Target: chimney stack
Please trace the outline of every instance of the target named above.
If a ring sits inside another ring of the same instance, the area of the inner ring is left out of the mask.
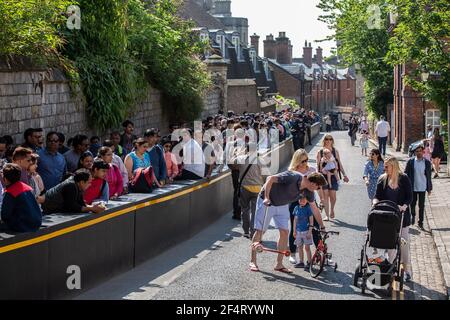
[[[309,47],[306,40],[305,41],[305,45],[303,48],[303,57],[304,63],[307,67],[311,68],[312,66],[312,50],[311,43],[309,43]]]
[[[286,32],[280,32],[278,38],[276,38],[276,42],[277,62],[280,64],[289,64],[289,38],[286,37]]]
[[[251,39],[251,46],[255,48],[256,52],[256,55],[259,56],[259,42],[260,36],[259,36],[255,33],[250,37]]]
[[[289,56],[288,63],[291,64],[292,64],[293,60],[293,44],[292,46],[290,39],[289,41],[289,45],[288,58]]]
[[[316,60],[318,65],[322,66],[323,62],[323,49],[319,46],[316,50]]]
[[[271,34],[266,36],[266,40],[263,41],[264,45],[264,57],[268,58],[269,59],[276,59],[276,41],[274,40],[274,36]]]

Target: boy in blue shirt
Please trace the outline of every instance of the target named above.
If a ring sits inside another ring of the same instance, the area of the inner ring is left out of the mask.
[[[300,196],[299,205],[296,206],[294,210],[294,227],[295,225],[294,234],[295,242],[297,246],[298,250],[299,258],[299,262],[294,266],[297,268],[305,267],[305,270],[309,270],[309,266],[311,262],[311,252],[310,247],[313,243],[312,234],[313,222],[313,213],[305,195],[301,194]],[[307,256],[307,260],[308,262],[305,266],[304,262],[304,255],[303,248],[304,246]]]

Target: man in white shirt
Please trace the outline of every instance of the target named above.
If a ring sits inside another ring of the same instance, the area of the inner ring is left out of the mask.
[[[197,180],[202,179],[205,175],[205,159],[204,154],[202,148],[196,140],[191,138],[190,130],[186,130],[183,134],[183,168],[181,176],[176,180]]]
[[[387,138],[390,131],[390,127],[389,123],[384,120],[384,115],[380,116],[380,121],[377,122],[376,126],[375,133],[378,138],[379,146],[380,153],[384,156],[386,155],[386,148]]]

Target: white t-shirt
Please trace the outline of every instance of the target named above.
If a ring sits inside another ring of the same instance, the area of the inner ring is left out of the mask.
[[[194,139],[190,139],[183,147],[183,169],[184,169],[193,173],[200,177],[204,177],[205,173],[205,159],[203,151],[201,147]]]
[[[389,122],[382,120],[377,123],[375,131],[378,137],[384,138],[382,137],[387,137],[390,130]]]

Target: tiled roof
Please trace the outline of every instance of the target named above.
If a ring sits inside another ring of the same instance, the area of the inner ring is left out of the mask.
[[[178,14],[183,18],[187,20],[193,20],[198,27],[206,27],[210,29],[225,29],[225,26],[217,19],[211,15],[207,12],[193,0],[183,0],[183,4],[179,10]]]

